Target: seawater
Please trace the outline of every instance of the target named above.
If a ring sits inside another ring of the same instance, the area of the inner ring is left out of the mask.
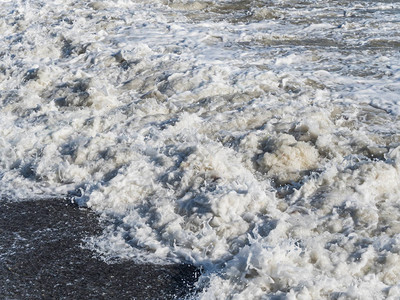
[[[0,196],[15,200],[55,197],[69,197],[101,214],[110,224],[101,236],[86,240],[86,246],[97,251],[107,261],[126,259],[155,263],[188,262],[202,268],[196,299],[399,299],[400,292],[400,1],[338,1],[288,0],[254,1],[123,0],[107,1],[60,0],[2,1],[0,10]]]

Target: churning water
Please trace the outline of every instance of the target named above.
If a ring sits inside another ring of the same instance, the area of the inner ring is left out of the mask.
[[[0,196],[20,200],[26,198],[70,197],[101,214],[110,221],[102,236],[86,241],[88,247],[95,249],[107,260],[124,259],[155,263],[188,262],[203,268],[197,298],[238,299],[399,299],[400,290],[400,1],[281,0],[227,1],[108,0],[2,1],[0,16]]]

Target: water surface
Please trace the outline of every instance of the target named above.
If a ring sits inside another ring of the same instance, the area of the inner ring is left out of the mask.
[[[94,249],[107,261],[122,259],[163,264],[187,262],[203,268],[204,272],[198,281],[199,298],[269,299],[273,297],[315,299],[395,299],[399,297],[400,223],[399,217],[400,165],[399,111],[400,71],[400,3],[396,1],[131,1],[90,1],[72,0],[47,2],[35,1],[3,2],[0,14],[0,194],[15,199],[67,196],[101,214],[111,222],[100,237],[86,240],[87,247]]]

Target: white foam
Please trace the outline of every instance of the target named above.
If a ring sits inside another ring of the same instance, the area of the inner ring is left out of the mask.
[[[400,186],[399,159],[399,36],[399,3],[349,1],[321,3],[294,0],[246,3],[239,1],[98,1],[89,3],[79,0],[49,2],[39,1],[3,2],[0,14],[0,115],[0,196],[16,199],[68,196],[96,211],[111,223],[100,237],[88,239],[87,246],[97,251],[108,261],[127,258],[141,262],[166,263],[187,261],[203,268],[198,299],[238,299],[284,297],[290,299],[369,299],[398,298],[400,235],[398,204]]]

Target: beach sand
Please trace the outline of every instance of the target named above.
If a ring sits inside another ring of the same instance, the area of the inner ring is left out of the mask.
[[[81,247],[83,237],[100,234],[102,229],[98,218],[92,211],[78,207],[67,200],[52,199],[20,202],[1,201],[0,206],[0,282],[0,294],[2,299],[163,299],[182,298],[194,292],[194,284],[198,275],[198,271],[195,267],[188,265],[166,265],[136,264],[131,261],[125,261],[109,264],[104,262],[91,251]]]

